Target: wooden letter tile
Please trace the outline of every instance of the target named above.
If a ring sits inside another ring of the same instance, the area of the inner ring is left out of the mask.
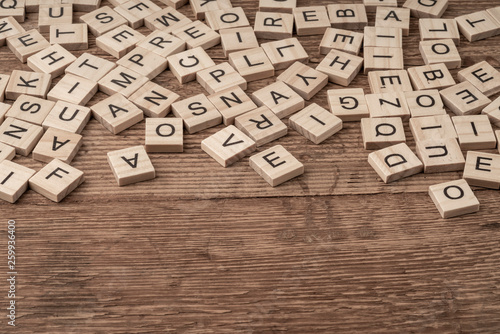
[[[368,79],[370,87],[372,93],[382,93],[399,91],[406,92],[413,90],[408,74],[406,70],[391,70],[387,71],[373,71],[368,73]]]
[[[221,9],[207,12],[205,15],[205,18],[208,24],[213,30],[218,31],[221,29],[237,28],[238,27],[251,26],[242,7],[235,7],[233,8]]]
[[[429,65],[430,64],[444,63],[448,69],[453,69],[461,67],[461,58],[455,45],[452,39],[446,39],[444,40],[435,40],[421,41],[419,44],[419,49],[425,64]]]
[[[15,156],[15,148],[11,146],[0,142],[0,162],[6,160],[12,160]]]
[[[144,118],[143,112],[131,102],[126,99],[122,94],[115,94],[94,105],[91,108],[93,115],[101,124],[113,134],[117,134],[139,122]]]
[[[261,146],[273,141],[286,135],[288,131],[287,126],[267,107],[263,106],[239,116],[234,121],[236,127],[256,142],[256,146]]]
[[[450,87],[456,83],[453,77],[445,64],[439,63],[441,64],[436,64],[414,67],[408,68],[408,72],[409,76],[414,88],[418,90],[438,89]]]
[[[80,18],[80,22],[87,24],[89,30],[95,37],[99,37],[107,32],[116,28],[122,25],[126,25],[128,21],[108,6],[104,6],[91,12],[83,15]]]
[[[376,10],[379,6],[388,7],[398,7],[397,0],[363,0],[363,5],[364,3],[367,12],[375,12]]]
[[[6,40],[8,37],[23,33],[25,32],[25,29],[12,17],[6,17],[0,19],[0,46],[4,46],[6,44]]]
[[[215,66],[214,62],[202,47],[198,47],[193,49],[188,50],[172,55],[167,58],[169,68],[180,83],[183,84],[195,80],[197,72],[210,67]]]
[[[265,39],[274,39],[278,40],[287,38],[291,38],[293,35],[294,17],[292,14],[284,13],[262,12],[257,12],[255,18],[255,22],[254,26],[255,34],[258,38]]]
[[[389,93],[367,94],[365,97],[370,113],[370,117],[400,117],[404,120],[409,119],[410,115],[410,111],[405,97],[404,92],[392,92],[394,93]]]
[[[364,39],[363,43],[364,47],[398,48],[402,48],[402,29],[398,28],[382,27],[364,27]]]
[[[277,117],[281,119],[294,113],[304,108],[305,106],[305,102],[303,98],[285,83],[281,81],[278,81],[270,85],[260,89],[251,94],[251,99],[259,106],[265,106],[275,113]]]
[[[492,149],[496,147],[497,141],[490,122],[487,115],[473,115],[469,116],[457,116],[451,117],[457,133],[460,146],[463,150],[469,150]]]
[[[162,8],[158,6],[150,0],[131,0],[121,5],[116,7],[115,6],[115,11],[126,19],[129,23],[130,27],[136,29],[144,25],[144,19],[149,16],[161,10]]]
[[[292,13],[294,8],[296,7],[297,0],[259,0],[259,11],[262,12],[273,12]]]
[[[144,24],[152,31],[156,30],[160,30],[166,33],[170,33],[176,29],[192,22],[192,20],[188,18],[184,15],[178,11],[170,7],[167,7],[163,9],[152,14],[148,16],[144,19]]]
[[[376,70],[384,70],[399,69],[403,69],[404,67],[403,53],[402,48],[384,47],[364,47],[364,73],[366,74],[371,71]]]
[[[42,123],[43,128],[46,129],[50,127],[75,133],[80,134],[90,119],[91,115],[91,110],[89,108],[73,104],[63,101],[57,101],[55,105]]]
[[[500,6],[496,7],[487,9],[486,10],[488,13],[489,14],[500,24]]]
[[[335,28],[348,29],[362,29],[368,25],[368,21],[365,6],[361,4],[329,4],[327,8],[331,24],[331,26]]]
[[[70,74],[66,74],[52,89],[47,95],[47,99],[56,102],[60,100],[79,105],[86,105],[89,100],[97,93],[98,85],[96,82]]]
[[[225,62],[208,68],[204,70],[198,72],[196,75],[198,83],[210,94],[212,94],[228,89],[235,87],[239,87],[244,90],[248,89],[247,88],[247,82],[229,63]]]
[[[491,123],[498,127],[500,127],[500,97],[496,99],[491,103],[483,109],[482,113],[487,115],[489,118]]]
[[[271,62],[262,48],[255,48],[231,53],[228,57],[229,62],[240,74],[248,82],[254,81],[274,76],[275,70]]]
[[[60,2],[64,4],[69,3],[73,4],[73,10],[77,12],[90,12],[97,9],[100,5],[101,4],[101,0],[51,0]]]
[[[171,105],[179,99],[179,95],[153,82],[149,81],[143,86],[137,90],[134,94],[129,97],[130,101],[137,105],[144,113],[147,117],[160,118],[164,117],[171,111]]]
[[[360,50],[363,43],[363,39],[364,35],[361,33],[345,30],[332,28],[328,28],[326,31],[320,44],[320,54],[326,55],[333,49],[340,50],[354,55],[358,55]]]
[[[73,23],[73,4],[54,4],[48,5],[42,4],[39,6],[38,21],[38,27],[40,32],[49,32],[50,26],[52,25],[65,24],[69,24]]]
[[[318,105],[313,103],[298,113],[293,115],[289,119],[289,126],[294,129],[302,135],[316,144],[319,144],[335,134],[342,129],[343,125],[341,119],[333,115],[325,109]]]
[[[18,97],[23,94],[29,95],[37,97],[45,98],[51,83],[51,75],[43,73],[14,70],[11,74],[10,78],[7,85],[5,92],[5,96],[7,99],[14,100]]]
[[[89,53],[83,53],[80,57],[75,60],[71,65],[66,68],[65,72],[71,74],[96,82],[97,82],[103,77],[116,67],[115,63],[110,61],[103,58],[98,57]]]
[[[193,11],[195,15],[198,20],[204,19],[206,12],[215,10],[232,8],[231,0],[189,0],[190,4]]]
[[[339,117],[343,122],[350,121],[357,121],[370,116],[363,89],[361,88],[354,88],[350,89],[332,89],[327,91],[329,107],[333,115]]]
[[[199,94],[177,102],[172,105],[172,111],[175,116],[183,119],[185,128],[189,134],[192,134],[220,124],[222,123],[222,116],[215,107],[204,94]]]
[[[416,141],[437,141],[441,139],[445,139],[450,138],[454,139],[458,138],[453,124],[449,115],[445,114],[447,115],[432,116],[413,118],[409,120],[410,129],[415,140]]]
[[[25,20],[25,0],[21,0],[11,1],[5,0],[0,2],[0,18],[11,17],[18,21],[19,22],[24,22]]]
[[[42,125],[44,120],[50,112],[55,104],[54,102],[49,101],[39,98],[27,95],[20,95],[17,99],[7,113],[5,117],[13,117],[17,119],[25,121],[37,125]]]
[[[482,61],[478,63],[469,67],[458,72],[458,80],[462,82],[463,81],[468,81],[472,84],[482,93],[487,96],[490,96],[500,92],[500,72],[497,70],[486,61]]]
[[[183,152],[183,120],[180,118],[172,118],[150,118],[146,119],[145,142],[145,148],[147,152],[163,153],[178,152]]]
[[[411,16],[421,18],[438,18],[442,16],[448,6],[448,0],[408,0],[404,3],[403,7],[410,8]]]
[[[17,154],[25,156],[29,155],[43,134],[43,128],[39,126],[20,120],[11,117],[7,117],[4,122],[0,126],[0,142],[11,146],[15,148]]]
[[[410,9],[405,8],[389,7],[379,6],[376,10],[376,17],[375,26],[382,27],[401,28],[404,36],[409,36],[410,16]]]
[[[119,93],[126,97],[130,96],[146,83],[149,81],[147,77],[141,75],[133,71],[121,66],[118,66],[101,79],[98,81],[99,86],[99,90],[103,92],[108,95],[112,95],[116,93]]]
[[[7,38],[7,45],[14,54],[21,62],[26,63],[27,59],[32,55],[50,46],[50,43],[42,36],[39,31],[34,29],[15,35],[11,36]]]
[[[36,160],[49,163],[56,158],[66,163],[70,163],[76,155],[82,144],[82,137],[81,135],[59,129],[49,128],[42,137],[32,152],[33,159]]]
[[[137,47],[139,47],[155,53],[160,56],[166,58],[171,55],[179,53],[186,50],[186,42],[177,37],[171,35],[161,30],[156,30],[145,38],[143,41],[137,44]]]
[[[265,52],[274,67],[277,70],[285,69],[297,61],[299,62],[308,63],[309,56],[303,47],[300,43],[297,38],[291,38],[282,40],[260,44],[262,48]]]
[[[328,84],[328,75],[299,62],[296,62],[276,78],[288,85],[304,99],[309,100]]]
[[[405,96],[411,113],[411,117],[421,117],[428,116],[445,115],[446,113],[439,91],[434,89],[435,90],[425,90],[417,91],[405,92]]]
[[[15,203],[20,197],[28,188],[28,182],[30,178],[34,175],[36,171],[34,170],[8,160],[4,160],[0,162],[0,199],[7,201],[11,203]]]
[[[370,153],[368,157],[368,162],[381,178],[383,182],[388,183],[419,173],[423,170],[423,164],[407,145],[406,143],[401,143]]]
[[[10,77],[10,75],[8,75],[0,74],[0,102],[4,101],[5,97],[5,91],[7,87]],[[2,108],[0,108],[0,116],[2,113]],[[0,117],[0,124],[3,119],[4,118]]]
[[[146,37],[137,31],[125,25],[123,25],[102,35],[96,39],[96,45],[103,50],[111,55],[116,58],[120,58],[132,50],[139,43]]]
[[[131,51],[116,62],[116,64],[122,66],[142,75],[147,77],[149,79],[153,79],[161,73],[167,68],[167,62],[166,58],[159,55],[151,51],[138,47],[137,47]]]
[[[463,178],[467,181],[469,185],[495,189],[500,189],[500,155],[473,151],[468,151],[467,153],[465,166],[463,174]]]
[[[55,44],[41,51],[40,52],[29,57],[27,61],[28,66],[35,72],[41,72],[45,73],[50,74],[52,78],[56,77],[64,73],[65,69],[73,62],[76,60],[76,57],[71,53],[58,44]]]
[[[446,139],[435,139],[423,141],[416,141],[416,147],[417,155],[424,164],[424,173],[435,173],[457,171],[462,171],[465,165],[465,159],[462,153],[460,146],[455,138],[450,138]]]
[[[180,8],[185,5],[190,1],[188,0],[159,0],[160,2],[165,4],[176,9]]]
[[[390,117],[386,118],[365,118],[361,119],[361,131],[363,139],[364,147],[367,150],[380,149],[397,144],[406,142],[406,138],[403,125],[402,119],[398,117]]]
[[[420,37],[422,41],[431,40],[452,39],[457,47],[460,43],[460,36],[457,24],[454,19],[434,19],[424,18],[419,20]]]
[[[50,44],[59,44],[68,50],[84,50],[88,49],[88,29],[87,24],[81,23],[76,24],[54,25],[50,27]]]
[[[201,148],[222,166],[227,167],[239,160],[255,151],[256,145],[254,141],[233,125],[231,125],[206,138],[201,143]]]
[[[221,39],[221,43],[225,58],[226,56],[227,58],[229,54],[236,51],[240,51],[248,49],[260,47],[254,30],[250,27],[241,27],[239,28],[227,29],[223,29],[219,31]]]
[[[327,10],[325,6],[313,6],[309,7],[298,7],[293,9],[293,13],[295,20],[296,31],[298,36],[315,35],[320,35],[324,34],[327,28],[331,27],[330,19],[329,19]]]
[[[453,181],[447,182],[435,185],[429,187],[429,195],[436,206],[442,218],[450,218],[472,213],[479,211],[480,204],[469,185],[465,180],[455,180]]]
[[[453,112],[457,115],[467,115],[480,113],[487,105],[491,103],[491,100],[483,94],[469,82],[466,81],[440,91],[440,93],[445,105]]]
[[[243,90],[239,87],[234,87],[208,96],[208,98],[222,115],[224,124],[229,125],[233,124],[236,117],[257,108],[257,106]]]
[[[268,183],[273,187],[277,186],[283,183],[303,174],[304,172],[304,165],[299,161],[281,145],[277,145],[264,151],[254,155],[249,159],[250,166]]]
[[[154,167],[146,151],[142,145],[132,147],[114,151],[108,153],[108,162],[119,186],[123,186],[135,183],[154,179],[156,175]]]
[[[500,34],[500,23],[495,20],[486,10],[460,16],[455,18],[457,22],[460,31],[466,38],[470,42],[476,41],[491,37]]]
[[[179,38],[185,41],[188,49],[192,49],[197,47],[201,47],[205,50],[217,45],[220,44],[220,35],[201,21],[194,21],[176,29],[172,33]]]

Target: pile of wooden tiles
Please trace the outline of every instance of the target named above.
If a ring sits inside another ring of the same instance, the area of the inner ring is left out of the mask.
[[[362,4],[333,4],[326,6],[297,7],[296,0],[260,0],[253,29],[242,7],[234,7],[229,0],[189,0],[195,21],[177,11],[188,0],[160,0],[166,7],[159,6],[150,0],[108,0],[115,7],[101,6],[101,0],[19,0],[11,2],[0,1],[0,45],[7,45],[17,58],[31,68],[32,72],[15,70],[9,75],[0,75],[0,100],[15,100],[12,105],[0,103],[0,198],[14,203],[28,187],[54,201],[60,201],[83,182],[83,172],[69,165],[81,146],[82,138],[80,134],[92,116],[115,135],[146,119],[145,144],[108,152],[108,161],[119,186],[156,178],[148,152],[182,152],[184,131],[193,134],[223,123],[226,127],[202,141],[201,148],[225,168],[251,154],[258,148],[287,135],[288,127],[282,120],[288,117],[288,125],[313,143],[320,144],[342,129],[343,122],[360,121],[365,150],[376,150],[368,155],[368,162],[386,184],[420,172],[428,173],[464,170],[463,179],[432,186],[428,192],[444,218],[477,211],[480,206],[469,185],[500,189],[500,155],[481,153],[476,150],[495,148],[500,132],[494,132],[491,123],[500,126],[500,97],[492,102],[488,97],[500,92],[500,73],[485,61],[459,71],[458,85],[448,69],[461,68],[459,31],[471,42],[500,34],[500,7],[449,19],[441,19],[449,0],[434,0],[422,5],[421,1],[409,0],[400,8],[395,0],[364,0]],[[273,187],[304,173],[304,166],[280,144],[250,156],[249,165]],[[419,18],[421,41],[419,47],[425,65],[404,69],[402,36],[408,36],[411,16]],[[181,100],[179,95],[153,82],[167,67],[182,84],[196,80],[207,92]],[[328,110],[315,103],[305,104],[330,82],[345,87],[349,86],[362,67],[368,76],[371,94],[365,94],[362,88],[328,89]],[[323,35],[318,51],[325,56],[315,68],[308,65],[309,56],[293,33],[299,36]],[[70,51],[88,49],[88,32],[96,36],[96,46],[118,60],[114,62],[88,53],[75,57]],[[16,153],[49,163],[37,172],[11,161]],[[278,70],[284,70],[272,84],[247,95],[247,82],[273,77]],[[21,25],[27,12],[39,12],[38,28],[26,31]],[[227,62],[216,64],[205,50],[221,44]],[[408,121],[416,143],[416,154],[407,146],[403,123]],[[85,106],[98,90],[106,94],[107,98],[89,107]],[[375,26],[368,26],[367,12],[375,12]],[[73,23],[73,11],[83,11],[78,23]],[[144,26],[153,32],[146,36],[135,29]],[[52,79],[63,76],[51,90]],[[449,117],[445,106],[457,116]],[[49,32],[49,41],[39,32]],[[271,40],[260,45],[257,39]],[[175,117],[165,117],[172,111]],[[461,150],[468,151],[465,159]]]

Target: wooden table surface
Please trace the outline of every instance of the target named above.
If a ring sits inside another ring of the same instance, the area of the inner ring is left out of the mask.
[[[382,182],[366,161],[368,153],[363,148],[359,122],[344,123],[344,129],[320,145],[313,144],[292,129],[286,137],[261,148],[281,144],[305,164],[305,175],[275,188],[271,187],[249,167],[248,157],[224,169],[200,149],[202,139],[221,129],[222,125],[185,138],[185,152],[181,154],[151,154],[157,173],[155,180],[118,188],[106,159],[106,152],[144,143],[144,121],[118,135],[112,135],[93,118],[84,131],[83,146],[71,165],[85,172],[86,182],[60,203],[56,204],[30,190],[14,205],[0,202],[1,224],[0,254],[5,254],[0,275],[3,298],[1,332],[8,330],[6,314],[7,300],[7,219],[15,219],[17,227],[17,333],[446,333],[500,333],[500,195],[499,191],[474,188],[482,207],[479,213],[443,220],[426,192],[430,185],[460,178],[462,173],[421,174],[387,185]],[[464,68],[484,59],[500,69],[500,36],[472,43],[462,38],[459,49]],[[499,0],[451,1],[443,17],[450,18],[499,5]],[[418,49],[418,20],[412,17],[410,35],[404,38],[405,67],[424,64]],[[153,80],[187,98],[204,90],[195,82],[181,86],[169,70]],[[14,69],[30,70],[5,47],[0,47],[0,73],[8,74]],[[311,57],[310,62],[313,67],[322,59],[318,51],[321,36],[299,37]],[[244,7],[252,25],[258,4],[258,0],[232,0],[233,5]],[[331,83],[311,100],[327,108],[326,90],[339,87]],[[44,165],[29,158],[16,157],[15,161],[38,170]],[[358,75],[350,87],[362,87],[369,93],[366,75]],[[274,82],[275,78],[249,83],[248,93]],[[217,63],[225,61],[220,47],[207,51]],[[325,5],[334,1],[298,0],[298,6]],[[90,35],[90,52],[108,58],[95,44],[95,39]],[[38,14],[30,13],[24,27],[36,27]],[[88,104],[93,105],[106,96],[99,92]],[[415,148],[409,128],[405,125],[409,146]],[[194,19],[189,5],[180,10]],[[369,16],[370,25],[374,24],[374,14]]]

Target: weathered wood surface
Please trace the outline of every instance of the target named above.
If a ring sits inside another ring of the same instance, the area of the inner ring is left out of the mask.
[[[154,181],[118,188],[106,160],[106,152],[144,143],[144,121],[115,137],[93,119],[83,131],[84,145],[72,164],[86,173],[86,182],[58,205],[29,190],[16,205],[0,203],[3,220],[0,252],[6,252],[6,220],[16,218],[18,243],[18,333],[272,333],[500,333],[500,327],[500,236],[498,191],[476,189],[482,207],[480,213],[442,221],[427,193],[428,185],[459,178],[461,173],[420,174],[389,185],[383,184],[366,161],[368,152],[363,149],[359,123],[345,123],[345,129],[319,146],[314,145],[292,130],[278,142],[305,164],[306,174],[273,189],[249,167],[247,158],[224,170],[199,148],[201,140],[218,130],[221,126],[185,137],[185,152],[181,154],[151,154],[158,177]],[[463,38],[459,49],[464,67],[485,59],[500,69],[500,35],[486,40],[470,43]],[[405,64],[410,67],[424,64],[418,50],[418,21],[412,17],[410,35],[404,39]],[[452,0],[444,17],[449,18],[498,5],[498,0],[463,1]],[[184,97],[203,91],[196,82],[181,86],[168,70],[154,80]],[[0,74],[29,67],[21,64],[5,46],[0,51]],[[321,60],[318,49],[321,36],[299,37],[315,64]],[[233,0],[233,5],[244,7],[252,24],[258,1]],[[330,84],[311,101],[327,107],[326,90],[340,87]],[[369,91],[366,76],[360,74],[351,85]],[[16,161],[39,170],[43,164],[17,156]],[[249,93],[274,81],[270,79],[249,83]],[[220,46],[207,51],[218,62],[224,61]],[[36,27],[37,14],[29,14],[24,28]],[[102,56],[106,54],[95,47],[95,38],[89,37],[90,52]],[[298,0],[298,6],[324,4],[332,2]],[[88,104],[95,104],[106,96],[99,93]],[[193,19],[191,9],[187,6],[180,10]],[[5,282],[6,269],[0,272],[0,278]],[[406,124],[410,147],[414,144]]]

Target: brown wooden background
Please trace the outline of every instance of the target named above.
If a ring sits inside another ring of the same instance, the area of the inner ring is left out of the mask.
[[[2,298],[0,333],[12,329],[7,327],[6,228],[8,218],[17,220],[17,333],[38,333],[500,333],[500,195],[497,190],[475,189],[482,207],[479,213],[446,220],[441,219],[427,192],[427,186],[461,177],[461,173],[420,174],[389,185],[383,184],[366,161],[369,152],[363,149],[359,122],[347,123],[342,131],[319,146],[313,144],[291,129],[288,136],[263,147],[281,144],[305,164],[305,175],[273,189],[251,169],[246,158],[225,170],[200,149],[200,141],[223,126],[185,137],[185,152],[181,154],[151,154],[157,173],[156,180],[118,188],[106,160],[106,152],[143,143],[144,121],[114,137],[93,118],[83,133],[85,143],[72,164],[85,172],[86,182],[58,205],[29,190],[15,205],[0,202],[1,224],[0,253],[5,255],[0,271]],[[485,59],[500,69],[500,36],[472,43],[462,38],[459,50],[465,67]],[[500,5],[498,0],[471,1],[451,0],[444,17],[448,18]],[[404,39],[405,66],[423,65],[418,49],[418,20],[412,17],[410,37]],[[168,70],[154,80],[185,97],[204,91],[195,81],[181,87]],[[26,69],[5,46],[0,51],[0,72],[8,74],[12,69]],[[299,38],[310,54],[313,67],[321,60],[318,49],[321,36]],[[252,24],[258,4],[257,0],[233,0],[233,6],[243,6]],[[311,101],[327,107],[326,90],[339,87],[331,83]],[[39,170],[43,165],[28,158],[15,157],[15,161]],[[366,75],[359,75],[350,87],[363,87],[369,93]],[[274,81],[270,79],[249,83],[249,93]],[[208,51],[217,63],[225,60],[219,46]],[[297,0],[299,6],[328,4],[334,1]],[[29,14],[24,28],[36,27],[38,14]],[[90,36],[90,52],[106,57],[95,45],[95,39]],[[105,96],[99,92],[89,104],[97,103]],[[180,10],[194,19],[189,5]],[[415,144],[406,125],[410,147]],[[369,15],[370,25],[374,25],[374,15]]]

